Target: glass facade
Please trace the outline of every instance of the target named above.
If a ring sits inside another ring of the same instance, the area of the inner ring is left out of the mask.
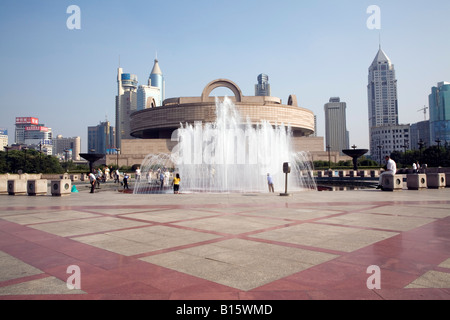
[[[432,88],[431,93],[429,96],[430,118],[430,139],[432,144],[437,144],[436,140],[440,139],[443,143],[450,142],[450,83],[446,82],[440,82],[437,86]]]

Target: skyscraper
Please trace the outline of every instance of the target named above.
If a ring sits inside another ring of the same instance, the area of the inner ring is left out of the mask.
[[[331,97],[328,103],[324,104],[325,118],[326,145],[330,147],[330,151],[338,151],[342,156],[343,154],[342,150],[349,148],[349,136],[346,125],[346,102],[341,102],[339,97]]]
[[[95,153],[104,154],[109,154],[113,152],[115,136],[115,129],[111,126],[109,121],[106,120],[105,122],[101,122],[96,126],[92,126],[88,127],[88,151],[95,150]]]
[[[123,73],[123,69],[119,67],[118,70],[118,76],[117,80],[118,84],[118,94],[116,97],[116,147],[121,148],[121,139],[132,139],[130,132],[130,116],[133,112],[137,111],[137,87],[138,81],[136,75],[127,73]]]
[[[393,150],[385,146],[384,151],[384,155],[379,156],[379,141],[375,141],[373,132],[379,132],[378,127],[384,127],[383,131],[388,131],[392,129],[388,126],[397,126],[399,121],[398,116],[397,79],[396,81],[394,65],[380,46],[379,50],[372,63],[369,68],[368,83],[367,89],[368,91],[368,106],[369,124],[370,146],[370,152],[372,156],[377,156],[379,163],[385,154],[390,154]]]
[[[438,139],[442,141],[442,143],[449,142],[450,140],[450,82],[439,82],[436,87],[432,87],[431,94],[429,95],[430,119],[430,143],[435,144]]]
[[[271,96],[270,84],[268,82],[269,78],[268,75],[264,74],[260,74],[257,78],[258,84],[255,85],[255,96]]]
[[[158,60],[155,59],[153,68],[148,80],[148,85],[139,85],[137,92],[137,110],[141,110],[152,107],[158,107],[163,105],[164,98],[165,82],[163,75],[159,66]]]

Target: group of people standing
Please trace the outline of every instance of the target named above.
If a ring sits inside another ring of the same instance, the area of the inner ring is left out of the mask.
[[[120,173],[118,169],[113,172],[111,167],[111,170],[106,166],[104,172],[99,168],[87,174],[88,176],[91,187],[90,193],[94,193],[95,188],[100,186],[100,182],[105,182],[108,180],[108,176],[111,180],[114,174],[114,183],[120,183]],[[179,174],[177,173],[173,179],[173,186],[174,194],[178,194],[180,186],[181,179]],[[124,189],[129,189],[129,183],[130,176],[126,171],[123,175],[122,185]],[[162,189],[164,185],[164,181],[166,180],[166,176],[161,169],[158,174],[160,182],[160,188]],[[138,166],[135,172],[135,176],[136,182],[140,181],[141,177],[141,170]]]

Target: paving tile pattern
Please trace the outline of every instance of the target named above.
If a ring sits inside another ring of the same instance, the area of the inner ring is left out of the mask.
[[[136,195],[105,192],[92,195],[84,192],[64,198],[15,196],[0,196],[0,299],[153,299],[157,300],[182,299],[272,299],[276,300],[319,299],[450,299],[450,210],[449,189],[414,192],[386,193],[370,191],[321,192],[306,192],[287,197],[261,194],[217,195],[192,194],[184,195]],[[81,289],[68,289],[69,266],[79,266]],[[369,266],[379,266],[381,289],[368,288]]]

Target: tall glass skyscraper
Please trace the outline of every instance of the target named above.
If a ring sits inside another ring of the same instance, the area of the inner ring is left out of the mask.
[[[435,144],[438,139],[442,141],[443,145],[446,142],[450,142],[450,82],[439,82],[436,87],[432,87],[431,94],[429,95],[430,119],[430,143]]]

